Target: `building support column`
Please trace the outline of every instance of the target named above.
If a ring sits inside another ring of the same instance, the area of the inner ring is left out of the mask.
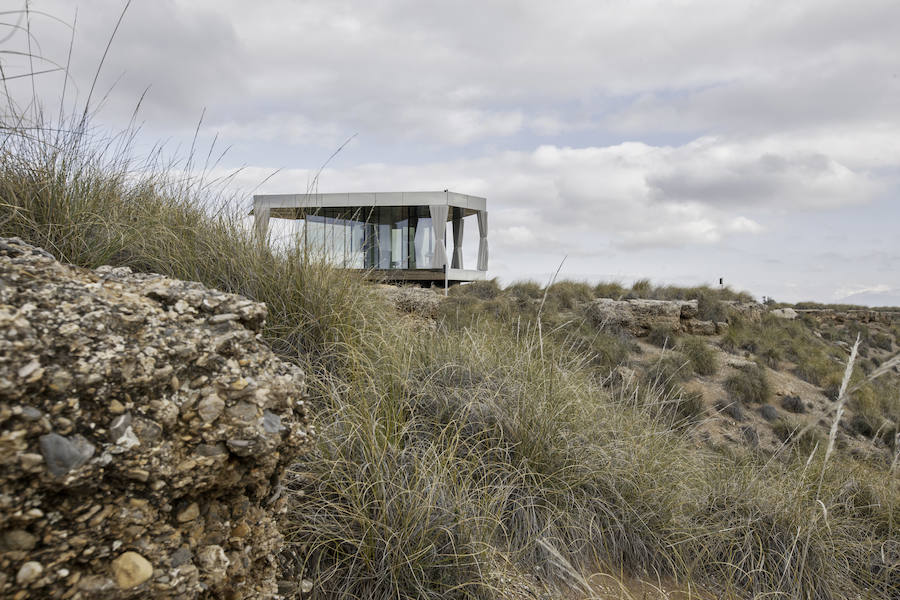
[[[453,253],[451,267],[455,269],[463,269],[463,229],[464,225],[463,216],[463,210],[457,207],[453,207],[452,212],[453,240]]]
[[[477,267],[479,271],[487,271],[488,267],[488,259],[489,255],[488,246],[488,231],[487,210],[482,210],[477,212],[477,217],[479,229],[479,245]]]

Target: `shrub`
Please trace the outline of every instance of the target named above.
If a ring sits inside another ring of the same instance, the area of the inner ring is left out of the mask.
[[[785,444],[791,443],[800,453],[808,453],[817,447],[824,450],[826,442],[826,438],[819,428],[812,426],[812,427],[800,420],[785,417],[779,419],[772,424],[773,433]]]
[[[488,300],[496,298],[502,293],[496,278],[495,279],[480,281],[474,281],[466,284],[456,285],[451,288],[450,293],[454,295],[471,296],[483,300]]]
[[[675,414],[678,420],[689,423],[697,421],[706,414],[706,407],[702,390],[685,387],[681,387],[676,391],[675,402]]]
[[[773,406],[769,404],[765,404],[759,407],[759,411],[760,415],[767,421],[771,422],[776,420],[778,418],[778,414],[777,409]]]
[[[760,359],[768,366],[773,369],[777,369],[783,357],[782,351],[777,347],[773,345],[765,345],[759,349],[757,353]]]
[[[714,351],[709,346],[705,341],[693,336],[688,336],[680,343],[680,351],[688,358],[695,373],[705,376],[714,375],[718,370],[718,365]]]
[[[625,296],[627,292],[625,288],[618,282],[599,282],[594,289],[594,296],[598,298],[609,298],[619,300]]]
[[[701,289],[694,295],[698,301],[698,319],[703,320],[717,322],[723,322],[727,320],[727,311],[725,306],[716,294],[710,290],[706,289]]]
[[[547,295],[546,306],[551,309],[560,310],[571,310],[580,304],[592,301],[594,298],[593,288],[585,282],[561,281],[551,284],[547,290]]]
[[[741,422],[745,420],[745,414],[741,404],[736,401],[732,400],[730,401],[719,401],[716,405],[717,410],[729,416],[737,422]]]
[[[787,411],[793,413],[801,414],[806,412],[806,407],[800,397],[787,395],[781,399],[781,406]]]
[[[518,281],[506,287],[504,290],[514,298],[520,301],[533,300],[540,300],[543,296],[543,289],[538,283],[531,281]]]
[[[670,328],[666,327],[654,326],[650,330],[645,338],[647,342],[659,347],[673,348],[676,344],[677,340],[677,334]]]
[[[766,402],[772,393],[764,367],[756,364],[740,366],[735,372],[725,380],[724,385],[731,398],[745,404],[758,404]]]
[[[653,288],[649,279],[641,279],[634,282],[628,295],[634,298],[651,298]]]
[[[678,384],[688,380],[691,375],[690,363],[685,356],[677,352],[670,351],[665,353],[652,365],[647,368],[644,374],[644,380],[648,386],[659,388],[671,396],[678,388]]]
[[[893,344],[891,336],[884,333],[875,333],[872,337],[871,341],[872,345],[883,350],[890,352],[893,348]]]

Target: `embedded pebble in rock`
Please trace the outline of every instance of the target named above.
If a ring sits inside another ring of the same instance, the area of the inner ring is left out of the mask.
[[[3,550],[22,551],[30,551],[35,547],[37,540],[35,536],[21,529],[6,531],[0,538],[0,546]]]
[[[16,577],[16,583],[23,586],[31,583],[38,579],[42,574],[44,569],[40,562],[33,561],[29,561],[24,563],[18,571]]]
[[[195,520],[200,514],[198,505],[195,501],[194,503],[192,503],[177,515],[177,520],[181,523],[183,523]]]
[[[298,367],[275,357],[259,336],[265,317],[264,305],[188,282],[106,266],[93,271],[61,265],[45,252],[14,239],[0,240],[0,598],[98,600],[226,598],[260,600],[278,594],[277,557],[282,541],[275,522],[287,501],[276,485],[284,469],[309,447],[304,374]]]
[[[120,589],[129,589],[137,586],[150,579],[153,573],[153,567],[144,557],[134,551],[130,551],[124,553],[112,561],[112,570],[117,584]]]
[[[54,433],[50,433],[39,438],[39,447],[50,473],[55,476],[64,475],[73,469],[80,467],[90,459],[94,452],[94,446],[80,435],[72,438],[67,438]]]

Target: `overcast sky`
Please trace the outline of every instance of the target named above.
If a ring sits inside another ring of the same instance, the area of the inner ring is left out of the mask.
[[[245,167],[235,182],[249,192],[277,170],[257,191],[261,193],[305,192],[313,174],[346,139],[356,135],[320,174],[318,191],[450,190],[487,197],[490,216],[491,274],[506,283],[519,279],[546,280],[565,258],[561,278],[686,284],[715,283],[721,276],[731,286],[786,301],[818,300],[900,305],[900,3],[894,0],[690,1],[598,0],[565,2],[511,1],[335,1],[135,0],[126,14],[101,73],[98,89],[110,94],[94,123],[114,129],[126,123],[142,93],[140,145],[166,139],[169,151],[188,147],[200,120],[200,143],[230,148],[218,169]],[[110,0],[34,0],[30,5],[70,24],[76,21],[70,79],[82,101],[124,3]],[[31,15],[40,54],[64,64],[71,32],[47,17]],[[58,75],[42,75],[38,93],[52,106],[61,90]],[[22,7],[22,1],[0,0],[7,11]],[[20,48],[22,37],[13,35],[3,46]]]

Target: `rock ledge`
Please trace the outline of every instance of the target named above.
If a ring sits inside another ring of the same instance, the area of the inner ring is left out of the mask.
[[[271,598],[277,593],[275,556],[282,541],[274,521],[285,502],[276,484],[285,466],[308,446],[304,373],[297,367],[276,358],[258,336],[266,314],[264,305],[188,282],[105,267],[93,271],[61,265],[46,252],[15,239],[0,239],[0,580],[0,597],[18,598]]]

